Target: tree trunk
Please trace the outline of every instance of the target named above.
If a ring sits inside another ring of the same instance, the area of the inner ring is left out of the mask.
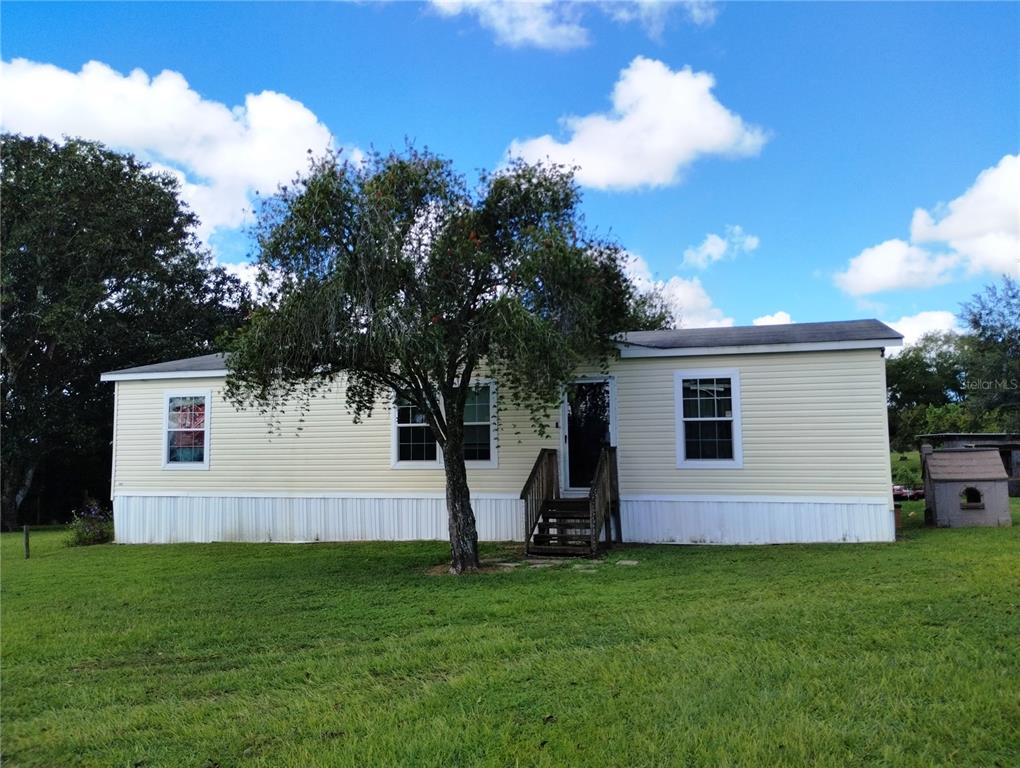
[[[478,569],[478,540],[475,517],[472,509],[464,459],[462,430],[451,429],[444,448],[446,492],[451,550],[451,572],[457,574]]]
[[[9,488],[5,488],[2,513],[2,524],[4,529],[10,531],[16,529],[18,517],[18,510],[31,489],[37,464],[32,464],[23,473],[21,485],[15,493],[10,493]]]

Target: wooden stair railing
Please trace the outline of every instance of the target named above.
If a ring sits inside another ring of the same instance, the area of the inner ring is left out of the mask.
[[[613,530],[615,520],[616,533],[615,540],[622,541],[620,528],[618,478],[617,471],[616,448],[611,446],[604,446],[600,453],[589,493],[590,552],[593,557],[598,553],[600,535],[605,531],[605,543],[608,547],[614,541]]]
[[[619,495],[616,448],[605,445],[601,450],[587,498],[561,498],[559,490],[559,464],[557,451],[550,449],[541,450],[521,493],[525,508],[524,530],[526,555],[583,556],[595,557],[603,546],[622,541],[619,511]]]
[[[521,493],[525,508],[524,533],[526,555],[531,553],[533,535],[546,502],[559,497],[559,466],[557,450],[541,449]]]

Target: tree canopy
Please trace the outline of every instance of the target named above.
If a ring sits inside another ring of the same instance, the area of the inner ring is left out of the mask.
[[[995,431],[1020,431],[1020,290],[1014,280],[1004,276],[1001,285],[990,285],[963,304],[960,318],[965,327],[964,333],[947,332],[927,334],[886,361],[891,446],[898,451],[915,448],[916,435],[939,432]]]
[[[974,408],[984,412],[998,412],[1000,429],[1020,432],[1020,285],[1011,277],[1004,277],[1000,286],[990,285],[963,305],[962,318],[968,329],[963,357],[966,370],[964,381],[968,401]]]
[[[3,263],[0,305],[5,320],[0,347],[4,442],[2,461],[5,523],[11,524],[23,500],[39,483],[40,473],[51,476],[55,503],[74,502],[82,490],[102,495],[107,490],[112,412],[112,386],[98,382],[101,371],[210,352],[220,332],[239,325],[248,309],[247,291],[238,280],[213,265],[193,234],[197,219],[180,201],[176,179],[96,143],[75,139],[60,142],[5,133],[0,139],[3,158],[0,221]]]
[[[401,154],[376,155],[357,166],[332,153],[312,161],[309,172],[262,204],[257,229],[262,281],[268,288],[267,300],[233,342],[227,393],[239,406],[256,405],[269,413],[297,399],[304,400],[342,375],[349,407],[358,419],[395,396],[414,404],[425,416],[445,459],[453,570],[459,571],[477,566],[477,538],[464,465],[463,414],[469,387],[483,369],[499,383],[500,401],[526,408],[539,432],[545,429],[547,412],[559,402],[562,388],[580,365],[603,365],[614,351],[613,335],[623,330],[662,326],[667,315],[655,297],[640,296],[624,272],[624,252],[615,244],[588,233],[579,210],[580,195],[569,168],[513,163],[496,173],[483,173],[474,187],[448,161],[429,152],[410,149]]]

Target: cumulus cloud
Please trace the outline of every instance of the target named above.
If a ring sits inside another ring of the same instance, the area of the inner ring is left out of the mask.
[[[791,315],[784,311],[778,311],[772,314],[759,317],[754,319],[752,323],[757,326],[791,324],[793,321]]]
[[[972,186],[959,197],[931,212],[923,209],[915,210],[911,224],[911,239],[914,243],[943,244],[957,254],[970,273],[990,272],[1020,275],[1020,155],[1006,155],[994,166],[981,172]]]
[[[98,61],[90,61],[77,72],[23,59],[0,63],[0,81],[3,85],[3,129],[58,139],[65,134],[101,141],[116,149],[125,150],[178,177],[183,198],[202,220],[199,235],[205,240],[217,228],[234,228],[244,223],[253,191],[271,192],[307,166],[307,151],[319,154],[334,143],[330,131],[306,106],[282,93],[267,91],[246,95],[242,105],[231,106],[201,97],[180,73],[168,70],[151,77],[139,68],[125,75]]]
[[[728,327],[734,324],[733,318],[725,316],[722,310],[715,306],[712,300],[698,278],[686,279],[674,275],[667,280],[657,279],[652,273],[646,261],[641,256],[630,254],[626,263],[627,274],[640,291],[656,290],[660,292],[671,311],[673,324],[677,327]]]
[[[899,239],[891,239],[873,247],[867,248],[851,260],[846,270],[835,276],[836,284],[847,293],[857,296],[902,288],[923,288],[947,282],[951,279],[951,272],[958,262],[957,256],[951,253],[934,254],[923,248]]]
[[[693,71],[688,67],[674,71],[662,62],[638,56],[621,72],[611,95],[612,108],[607,112],[565,117],[561,120],[570,137],[563,142],[548,134],[526,140],[513,140],[507,154],[533,162],[546,160],[578,166],[577,181],[589,187],[615,190],[666,186],[678,183],[684,170],[699,158],[706,156],[746,157],[758,154],[767,139],[764,129],[747,123],[720,103],[711,92],[716,82],[710,73]]]
[[[493,33],[498,43],[512,47],[533,47],[550,50],[569,50],[587,46],[592,39],[589,30],[583,23],[584,14],[590,9],[597,8],[617,22],[639,22],[650,36],[657,38],[661,35],[668,17],[674,7],[683,7],[688,21],[697,25],[711,25],[718,15],[718,6],[710,0],[612,0],[608,2],[558,2],[554,0],[431,0],[432,7],[442,16],[451,17],[466,15],[475,17],[480,25]]]
[[[910,227],[910,241],[892,239],[864,250],[850,261],[846,269],[834,276],[836,284],[847,293],[857,296],[891,290],[928,287],[955,279],[963,270],[966,274],[993,273],[1020,276],[1020,155],[1006,155],[994,166],[981,172],[972,186],[955,199],[930,211],[920,208],[914,211]]]
[[[923,311],[913,315],[902,317],[898,320],[883,321],[888,325],[893,328],[904,336],[904,346],[915,343],[926,333],[947,331],[962,332],[956,317],[951,311]],[[890,350],[889,354],[895,354],[896,350]]]
[[[760,245],[759,237],[745,233],[741,226],[728,226],[723,237],[714,233],[708,234],[702,242],[697,246],[688,247],[683,253],[683,262],[684,266],[704,269],[714,262],[733,257],[740,253],[748,253],[754,251]]]

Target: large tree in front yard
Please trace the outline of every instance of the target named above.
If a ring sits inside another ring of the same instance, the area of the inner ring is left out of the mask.
[[[2,248],[0,371],[3,437],[2,468],[4,526],[12,526],[25,499],[39,489],[41,473],[51,477],[52,498],[76,504],[82,492],[105,493],[109,480],[110,435],[113,410],[112,388],[98,380],[102,371],[210,352],[219,333],[240,324],[246,310],[247,292],[237,279],[214,267],[193,234],[197,219],[180,201],[176,179],[99,144],[75,138],[62,142],[5,133],[0,139],[2,182],[0,189],[0,241]],[[47,520],[68,511],[51,508]]]
[[[526,408],[539,432],[578,365],[604,363],[613,352],[612,335],[626,329],[662,325],[665,315],[654,298],[639,296],[625,274],[621,249],[586,232],[579,211],[579,193],[570,172],[564,168],[516,163],[494,174],[484,174],[475,189],[444,158],[411,149],[402,155],[377,155],[357,167],[332,154],[313,162],[309,172],[262,204],[257,231],[263,277],[272,287],[267,301],[237,338],[229,361],[228,394],[239,406],[255,405],[271,413],[298,399],[300,403],[339,377],[345,379],[347,403],[357,419],[369,413],[381,401],[406,400],[424,414],[443,455],[453,572],[477,568],[477,536],[465,465],[464,410],[473,381],[483,370],[500,382],[500,402]]]

